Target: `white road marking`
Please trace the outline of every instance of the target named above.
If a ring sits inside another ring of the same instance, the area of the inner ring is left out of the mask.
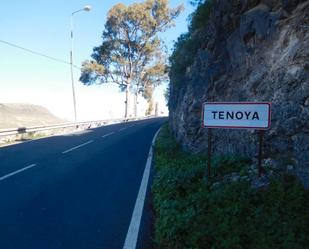
[[[120,131],[125,130],[127,128],[125,127],[120,129],[118,130]]]
[[[114,134],[114,132],[110,132],[110,133],[103,135],[102,138],[109,136],[113,134]]]
[[[10,177],[17,174],[22,172],[26,170],[36,166],[36,164],[32,164],[28,166],[13,172],[1,177],[0,176],[0,181],[1,181]]]
[[[153,154],[153,146],[160,129],[156,132],[156,133],[152,141],[152,143],[149,152],[148,157],[143,175],[143,176],[138,194],[135,205],[131,220],[124,244],[123,249],[135,249],[136,247],[138,236],[141,220],[146,196],[147,188],[148,183],[150,174],[151,167]]]
[[[79,148],[84,146],[93,142],[93,140],[91,140],[89,141],[84,143],[69,149],[61,153],[64,154],[65,154]]]

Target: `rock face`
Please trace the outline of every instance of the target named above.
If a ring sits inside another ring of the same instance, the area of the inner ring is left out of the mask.
[[[65,121],[57,117],[52,114],[45,108],[41,106],[28,104],[19,104],[0,104],[0,129],[13,128],[33,126],[46,125],[53,124],[57,124],[65,122]]]
[[[194,63],[185,70],[181,85],[170,83],[170,99],[169,104],[171,129],[184,148],[193,152],[207,152],[207,132],[202,126],[202,104],[206,101],[266,101],[272,102],[272,128],[265,133],[265,142],[264,147],[265,157],[280,163],[281,167],[294,166],[295,172],[307,187],[309,187],[309,1],[270,0],[266,1],[242,0],[216,0],[209,20],[203,29],[191,35],[204,41],[201,45],[194,59]],[[258,152],[258,137],[256,131],[248,130],[231,130],[215,129],[214,133],[214,154],[233,154],[244,155],[254,158]]]

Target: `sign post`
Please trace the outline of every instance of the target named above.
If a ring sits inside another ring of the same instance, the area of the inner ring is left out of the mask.
[[[211,171],[211,162],[212,152],[211,154],[212,150],[212,130],[210,127],[208,130],[208,154],[207,169],[207,177],[208,181],[210,179]]]
[[[259,149],[258,166],[258,173],[259,177],[261,177],[265,170],[263,169],[262,165],[263,153],[262,153],[263,144],[264,130],[260,130],[259,133]]]
[[[208,128],[208,163],[207,176],[209,180],[211,172],[211,163],[212,141],[212,134],[211,129],[215,128],[232,129],[252,129],[259,130],[259,153],[258,164],[259,176],[263,175],[262,159],[263,155],[262,151],[263,145],[263,138],[265,130],[270,129],[271,111],[271,103],[267,102],[205,102],[203,108],[203,122],[204,128]]]

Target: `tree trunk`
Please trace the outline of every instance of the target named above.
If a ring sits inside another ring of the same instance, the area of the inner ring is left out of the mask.
[[[148,101],[148,107],[146,111],[146,115],[148,116],[151,115],[154,108],[153,98],[151,97]]]
[[[159,116],[158,103],[157,101],[155,104],[155,116],[158,117]]]
[[[138,94],[139,93],[135,92],[134,99],[134,117],[137,117],[137,112],[138,98]]]
[[[130,105],[129,101],[130,103],[129,99],[129,95],[130,85],[128,84],[126,88],[126,94],[125,109],[125,118],[129,118],[129,103]]]

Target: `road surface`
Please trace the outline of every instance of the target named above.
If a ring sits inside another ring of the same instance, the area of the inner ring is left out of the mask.
[[[6,147],[0,148],[0,249],[122,249],[124,244],[143,174],[153,136],[166,119],[152,119],[143,121],[131,122],[106,126],[71,134],[51,137]],[[142,229],[140,236],[149,236],[148,228]],[[142,243],[147,243],[140,237],[138,248],[143,248]]]

